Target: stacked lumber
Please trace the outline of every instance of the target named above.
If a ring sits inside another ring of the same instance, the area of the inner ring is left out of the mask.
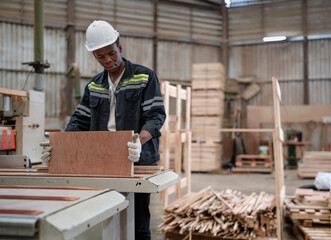
[[[161,231],[166,235],[175,232],[184,235],[189,233],[203,235],[206,237],[212,237],[232,239],[251,239],[258,236],[263,237],[274,237],[276,234],[276,223],[275,219],[276,209],[275,196],[262,192],[259,194],[253,193],[249,196],[233,190],[228,189],[219,193],[208,187],[196,193],[191,192],[166,207],[164,213],[160,227]]]
[[[315,178],[318,172],[331,172],[331,151],[305,151],[303,157],[303,162],[299,163],[298,170],[298,174],[300,178]]]
[[[216,169],[220,169],[221,165],[220,156],[221,149],[220,148],[220,144],[211,142],[208,142],[204,143],[192,143],[191,159],[195,159],[191,163],[191,169],[195,169],[193,171],[207,172],[212,171]]]
[[[222,123],[224,111],[224,97],[225,75],[224,66],[220,63],[200,63],[198,64],[193,64],[192,69],[192,89],[191,116],[192,139],[197,145],[201,145],[197,148],[205,152],[209,147],[203,146],[208,142],[219,145],[211,150],[211,154],[214,154],[216,149],[218,158],[213,157],[214,161],[209,160],[205,157],[199,157],[204,155],[202,154],[192,154],[192,171],[207,171],[199,167],[205,165],[206,159],[210,165],[209,170],[217,170],[221,165],[220,155],[221,157],[221,133],[217,131],[213,132],[209,131],[202,131],[206,128],[215,128],[217,129],[222,127]]]

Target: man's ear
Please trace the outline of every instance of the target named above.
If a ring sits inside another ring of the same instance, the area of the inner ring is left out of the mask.
[[[121,44],[118,44],[118,47],[120,51],[121,54],[122,52],[122,48]]]

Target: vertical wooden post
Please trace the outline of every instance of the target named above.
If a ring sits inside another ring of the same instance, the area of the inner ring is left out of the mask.
[[[175,172],[180,176],[181,176],[182,160],[182,147],[181,130],[180,132],[181,126],[181,114],[182,110],[181,103],[181,89],[182,91],[181,85],[177,85],[176,92],[177,92],[176,103],[176,147],[175,166]],[[176,186],[177,199],[181,198],[181,182],[179,182]]]
[[[190,131],[191,127],[190,119],[191,113],[191,88],[189,87],[187,88],[186,89],[186,114],[185,118],[186,122],[185,129],[186,129],[185,134],[186,140],[185,138],[186,148],[186,152],[184,162],[185,168],[186,184],[187,190],[186,194],[190,193],[191,191],[191,158],[192,138],[192,132]]]
[[[273,77],[272,79],[273,93],[273,98],[274,120],[274,124],[275,124],[273,136],[274,146],[274,158],[275,170],[276,192],[277,219],[277,239],[281,240],[283,235],[283,206],[285,195],[284,175],[283,158],[283,150],[282,143],[284,140],[283,132],[281,126],[280,108],[281,94],[279,84],[277,79]]]
[[[169,128],[169,82],[166,81],[161,83],[161,92],[163,93],[163,97],[165,110],[167,117],[163,126],[163,143],[162,147],[163,155],[163,162],[161,163],[164,167],[165,169],[169,169],[170,150],[169,141],[169,133],[170,135]],[[168,190],[166,189],[162,192],[163,206],[164,207],[168,205]]]

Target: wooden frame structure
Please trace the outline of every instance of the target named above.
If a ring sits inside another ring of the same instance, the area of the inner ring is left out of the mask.
[[[284,135],[281,126],[280,108],[281,94],[279,84],[277,79],[274,77],[272,78],[273,94],[273,106],[274,124],[274,128],[268,129],[258,129],[248,128],[244,129],[228,128],[223,128],[219,129],[215,128],[193,129],[191,130],[196,131],[223,132],[240,132],[257,133],[268,132],[273,134],[273,146],[275,174],[276,201],[277,213],[276,212],[277,219],[277,239],[282,240],[283,232],[283,208],[285,196],[284,174],[283,159],[283,149]]]
[[[182,142],[183,138],[188,145],[186,150],[188,154],[184,161],[186,177],[182,178],[181,182],[176,185],[176,188],[171,188],[163,192],[164,207],[168,205],[168,195],[176,191],[178,199],[180,197],[181,189],[186,186],[187,188],[187,193],[191,191],[190,186],[191,181],[190,162],[190,158],[191,131],[222,132],[246,132],[257,133],[268,132],[273,134],[273,147],[275,174],[276,206],[277,210],[276,214],[277,218],[277,239],[281,240],[283,235],[283,208],[285,196],[284,174],[283,159],[283,149],[284,135],[281,126],[280,105],[281,97],[281,93],[278,81],[275,77],[272,78],[273,94],[273,104],[274,128],[266,129],[256,129],[216,128],[192,129],[189,128],[189,123],[187,123],[185,129],[181,129],[180,113],[181,105],[181,99],[189,99],[190,91],[188,88],[186,93],[178,84],[176,88],[171,86],[166,82],[162,83],[161,91],[164,95],[164,102],[167,114],[169,114],[169,97],[176,97],[176,129],[175,133],[171,133],[168,122],[166,120],[163,131],[164,136],[163,148],[165,157],[164,168],[169,168],[169,146],[171,142],[176,142],[176,160],[175,169],[176,173],[181,174],[181,160],[179,160],[182,154]],[[189,101],[187,101],[186,117],[189,119]]]
[[[162,135],[161,140],[163,155],[161,162],[165,169],[169,169],[170,163],[170,144],[176,144],[175,155],[175,171],[178,175],[182,176],[182,160],[184,155],[184,176],[179,183],[163,191],[162,197],[164,207],[169,204],[168,196],[176,191],[178,200],[181,196],[182,188],[186,188],[186,193],[191,192],[191,150],[192,134],[190,130],[191,88],[182,89],[181,85],[173,86],[167,81],[161,83],[161,93],[163,94],[165,110],[168,117],[167,118],[162,129],[161,128]],[[169,127],[170,101],[170,97],[176,98],[176,126],[174,131],[171,131]],[[186,100],[185,125],[185,129],[182,130],[181,114],[182,112],[182,100]],[[185,155],[183,152],[183,142],[185,145]]]

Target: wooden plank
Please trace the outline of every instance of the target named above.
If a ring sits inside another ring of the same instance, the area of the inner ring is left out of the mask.
[[[27,91],[17,90],[4,88],[0,88],[0,94],[6,95],[13,96],[28,97],[28,93]]]
[[[52,156],[49,167],[49,173],[60,174],[95,174],[129,176],[133,176],[133,163],[128,158],[128,151],[127,142],[132,141],[133,131],[118,131],[114,132],[106,131],[90,131],[88,132],[55,132],[50,134],[50,145],[52,148]]]

